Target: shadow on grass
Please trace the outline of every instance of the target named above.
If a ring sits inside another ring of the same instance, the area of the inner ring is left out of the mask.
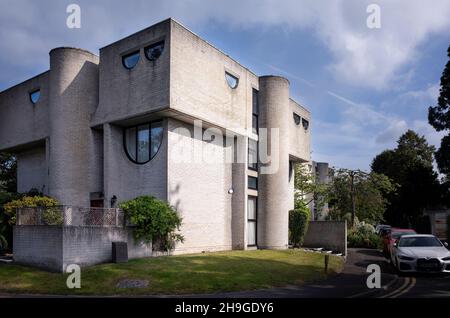
[[[287,252],[283,253],[256,252],[250,253],[212,254],[161,257],[135,260],[122,264],[104,264],[82,269],[82,288],[78,290],[69,290],[64,286],[67,275],[59,274],[52,274],[29,268],[22,269],[32,273],[24,277],[23,285],[29,286],[25,292],[56,294],[72,294],[103,295],[121,294],[125,295],[140,294],[186,294],[209,293],[244,290],[250,290],[310,282],[326,278],[323,266],[323,258],[319,255]],[[145,288],[116,289],[117,282],[124,279],[144,279],[149,281],[149,286]],[[8,272],[18,274],[17,270],[12,269],[18,265],[10,265],[0,269],[0,280],[8,280],[8,273],[2,273],[4,268]],[[343,262],[337,258],[332,258],[330,264],[330,275],[339,270]]]

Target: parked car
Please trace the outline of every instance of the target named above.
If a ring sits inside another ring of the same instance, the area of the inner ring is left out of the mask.
[[[383,238],[383,254],[384,254],[386,258],[390,258],[391,252],[394,244],[402,235],[413,234],[417,234],[413,229],[391,228],[389,232],[386,233]]]
[[[381,236],[383,233],[388,232],[391,228],[391,226],[390,225],[380,224],[376,226],[375,231],[377,234]]]
[[[420,235],[402,235],[394,245],[391,255],[391,262],[398,271],[403,272],[439,272],[450,273],[450,251],[447,249],[448,243],[442,243],[438,238],[433,235],[424,234]]]

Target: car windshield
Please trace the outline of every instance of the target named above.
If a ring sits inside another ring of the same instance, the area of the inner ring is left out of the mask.
[[[442,245],[438,239],[434,237],[403,237],[399,242],[399,247],[438,247],[442,246]]]
[[[404,235],[413,234],[415,234],[415,232],[409,231],[406,231],[402,232],[393,232],[391,235],[393,239],[397,239]]]

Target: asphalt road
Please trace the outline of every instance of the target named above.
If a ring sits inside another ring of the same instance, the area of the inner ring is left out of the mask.
[[[416,274],[412,276],[399,276],[379,251],[367,249],[349,249],[347,261],[343,271],[338,275],[322,282],[306,284],[301,286],[289,286],[281,288],[275,288],[262,290],[215,294],[211,295],[193,295],[190,297],[216,297],[239,298],[269,298],[273,297],[292,298],[419,298],[429,298],[446,297],[450,298],[450,275],[434,275]],[[368,289],[366,281],[370,274],[367,271],[367,266],[371,264],[376,264],[380,266],[381,272],[381,288]]]

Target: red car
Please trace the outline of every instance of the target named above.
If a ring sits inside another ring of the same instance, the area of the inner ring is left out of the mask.
[[[403,235],[410,234],[417,234],[415,230],[411,229],[393,228],[391,228],[389,232],[383,237],[383,254],[388,258],[390,257],[391,253],[391,251],[395,242]]]

